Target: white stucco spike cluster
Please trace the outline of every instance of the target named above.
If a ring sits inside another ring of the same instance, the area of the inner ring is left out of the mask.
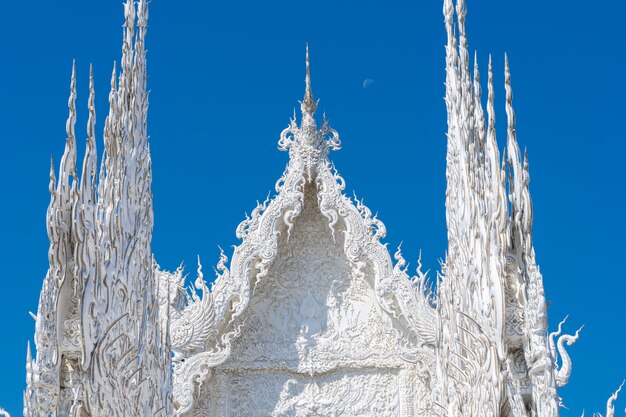
[[[443,8],[448,39],[446,50],[446,99],[448,128],[446,211],[449,247],[435,291],[419,266],[416,276],[409,276],[399,247],[393,258],[382,241],[387,229],[360,200],[344,195],[345,183],[329,160],[329,151],[341,149],[339,134],[325,120],[318,126],[307,44],[305,90],[299,121],[294,117],[280,135],[278,149],[289,152],[289,161],[271,196],[236,228],[240,241],[229,260],[223,252],[217,265],[218,277],[209,289],[198,264],[198,277],[188,290],[182,269],[170,273],[157,267],[151,251],[152,217],[151,170],[146,121],[147,110],[145,36],[148,8],[145,0],[125,5],[126,22],[120,76],[113,72],[104,137],[105,154],[97,173],[93,76],[90,80],[88,139],[81,177],[76,170],[75,109],[76,76],[72,73],[66,147],[57,176],[52,166],[48,218],[50,267],[41,292],[35,335],[36,357],[28,350],[24,416],[134,417],[153,416],[356,416],[397,417],[429,416],[558,417],[561,401],[557,390],[568,382],[572,365],[565,348],[576,342],[578,334],[548,333],[543,279],[535,260],[527,157],[521,155],[516,138],[510,70],[505,60],[507,146],[502,158],[496,142],[492,65],[489,59],[487,106],[483,109],[477,58],[471,72],[463,0],[445,0]],[[607,403],[607,416],[614,416],[615,393]]]
[[[147,1],[129,2],[125,4],[124,44],[119,78],[114,67],[109,97],[110,107],[104,130],[104,155],[98,172],[94,127],[96,120],[93,77],[90,73],[89,117],[87,131],[87,148],[79,178],[76,166],[75,120],[76,76],[72,73],[66,146],[56,180],[53,166],[50,175],[51,200],[48,209],[47,224],[50,241],[49,258],[50,266],[43,284],[36,321],[36,356],[32,359],[30,349],[27,356],[27,386],[24,396],[24,416],[171,416],[171,365],[168,335],[160,326],[151,244],[153,222],[150,155],[146,125],[148,98],[146,89],[145,42],[148,8]]]

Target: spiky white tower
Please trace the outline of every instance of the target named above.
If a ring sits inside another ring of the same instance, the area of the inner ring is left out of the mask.
[[[153,218],[151,183],[151,165],[146,122],[147,108],[145,40],[148,14],[147,1],[140,0],[136,3],[129,0],[124,7],[126,17],[120,76],[113,70],[109,97],[110,107],[104,130],[104,154],[98,174],[97,163],[93,74],[90,73],[89,118],[87,130],[87,147],[80,177],[76,169],[76,141],[74,128],[76,117],[76,73],[72,71],[66,145],[57,180],[52,166],[50,180],[51,201],[48,209],[49,259],[50,265],[41,293],[35,334],[36,358],[27,357],[27,388],[24,395],[24,416],[125,416],[170,415],[170,356],[167,328],[160,327],[151,245]]]
[[[449,245],[438,296],[441,318],[440,365],[441,384],[440,394],[451,415],[468,415],[557,416],[560,401],[556,389],[566,384],[571,371],[569,357],[563,348],[563,341],[572,344],[578,336],[563,335],[558,343],[562,366],[557,368],[557,355],[552,336],[548,337],[545,296],[542,277],[537,266],[532,241],[532,208],[530,200],[527,156],[522,160],[516,136],[510,69],[505,55],[505,80],[507,127],[506,156],[501,167],[495,132],[494,96],[491,57],[489,61],[488,93],[486,117],[482,105],[480,80],[476,56],[472,81],[465,24],[466,12],[465,0],[459,0],[456,5],[456,23],[454,19],[455,9],[452,0],[444,0],[444,13],[448,42],[446,48],[446,103],[448,115],[448,136],[446,209]]]

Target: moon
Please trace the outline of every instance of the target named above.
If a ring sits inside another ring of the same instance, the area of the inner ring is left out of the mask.
[[[365,79],[362,84],[363,88],[367,88],[375,82],[373,81],[375,80],[367,78],[369,79]]]

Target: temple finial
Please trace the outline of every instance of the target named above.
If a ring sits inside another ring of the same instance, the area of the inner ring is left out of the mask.
[[[306,86],[304,98],[301,104],[301,109],[303,113],[308,113],[312,115],[315,111],[317,107],[317,103],[314,99],[311,86],[310,65],[308,42],[306,44],[306,69],[305,84]]]

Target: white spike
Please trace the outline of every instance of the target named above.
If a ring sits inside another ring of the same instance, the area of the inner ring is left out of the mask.
[[[70,89],[70,95],[68,99],[68,117],[66,123],[66,143],[64,153],[62,157],[59,173],[59,182],[57,188],[63,195],[63,203],[67,202],[69,195],[69,183],[70,177],[76,178],[76,143],[75,134],[76,112],[76,69],[75,62],[73,62]]]
[[[310,66],[309,47],[307,41],[306,45],[305,62],[306,66],[305,85],[305,92],[303,100],[301,103],[301,109],[304,114],[312,115],[316,112],[317,104],[314,98],[311,85],[311,75]]]
[[[95,181],[97,158],[96,152],[95,125],[96,121],[95,100],[95,93],[93,71],[92,65],[90,65],[89,88],[89,93],[88,106],[89,114],[87,126],[87,143],[83,163],[82,174],[81,191],[83,194],[83,204],[88,202],[95,203],[95,190],[93,189]]]

